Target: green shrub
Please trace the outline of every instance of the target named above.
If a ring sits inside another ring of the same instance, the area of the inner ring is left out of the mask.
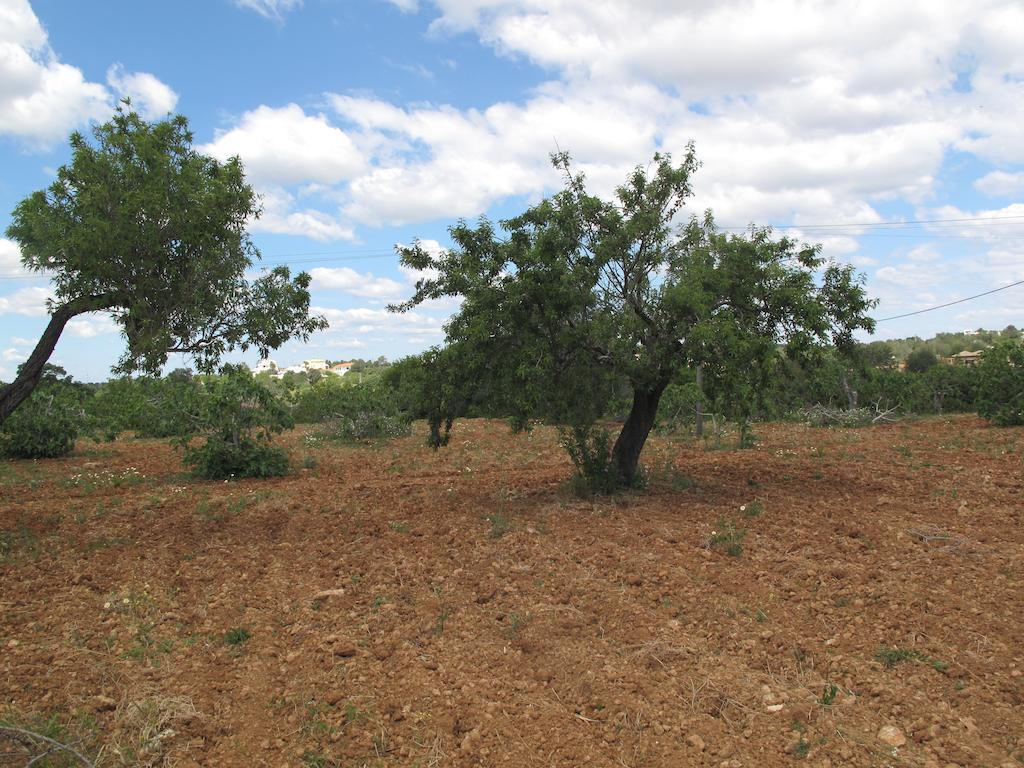
[[[245,438],[236,444],[223,440],[221,436],[215,435],[210,437],[199,447],[186,447],[184,455],[184,463],[191,468],[197,476],[207,479],[223,479],[249,477],[263,478],[287,475],[290,468],[288,455],[283,449],[267,443]]]
[[[612,460],[612,438],[610,432],[606,429],[591,425],[583,427],[559,428],[559,442],[569,455],[576,471],[570,483],[575,493],[581,496],[612,494],[623,487],[618,469]]]
[[[91,431],[102,438],[112,440],[121,432],[132,431],[139,437],[165,438],[186,436],[195,429],[201,406],[202,392],[199,383],[185,370],[176,371],[164,378],[141,377],[133,379],[128,377],[112,380],[102,385],[88,404],[87,411]]]
[[[337,385],[323,387],[319,384],[311,390],[323,390],[313,396],[321,405],[318,410],[325,425],[321,433],[324,437],[350,442],[361,442],[388,439],[408,435],[410,431],[410,416],[399,409],[394,392],[384,386],[371,384],[342,387]]]
[[[71,453],[81,430],[83,418],[79,392],[63,382],[44,382],[37,387],[35,392],[3,423],[3,429],[0,435],[0,447],[5,455],[16,458],[34,459],[59,457]]]
[[[983,353],[981,361],[978,366],[978,381],[977,405],[979,414],[989,419],[998,426],[1017,426],[1024,425],[1024,344],[1014,340],[1005,340],[997,343]]]
[[[224,365],[219,376],[208,381],[198,414],[198,422],[207,436],[205,443],[197,447],[189,446],[187,437],[182,441],[185,445],[184,461],[197,475],[209,479],[225,479],[233,477],[267,477],[287,474],[289,467],[287,453],[270,445],[272,436],[294,425],[286,406],[254,379],[246,366]]]

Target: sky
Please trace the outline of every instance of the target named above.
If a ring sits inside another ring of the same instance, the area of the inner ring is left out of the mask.
[[[933,312],[886,320],[1024,280],[1024,7],[1018,0],[828,0],[618,0],[178,0],[170,4],[129,0],[0,0],[0,234],[20,200],[53,181],[55,169],[69,160],[68,135],[105,120],[125,95],[148,120],[179,112],[189,118],[198,149],[219,159],[239,155],[264,209],[249,229],[266,265],[285,264],[312,274],[312,306],[331,323],[306,344],[290,342],[271,356],[284,366],[306,359],[398,358],[444,342],[443,323],[457,305],[439,301],[406,314],[388,314],[386,305],[410,297],[416,276],[400,266],[394,248],[418,238],[431,248],[447,246],[447,228],[459,219],[511,217],[561,187],[548,155],[568,150],[594,192],[608,196],[634,166],[648,164],[655,151],[681,155],[691,140],[702,163],[684,216],[712,209],[721,227],[773,226],[777,233],[823,244],[825,256],[857,266],[878,303],[876,339],[1024,324],[1024,284]],[[17,244],[0,236],[0,379],[11,380],[47,322],[48,280],[23,270]],[[91,314],[70,321],[52,359],[82,381],[104,381],[123,350],[123,339],[109,315]],[[235,358],[256,364],[255,352]]]

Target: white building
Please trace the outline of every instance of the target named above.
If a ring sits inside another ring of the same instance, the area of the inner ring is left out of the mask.
[[[267,372],[273,374],[279,369],[275,361],[268,359],[261,359],[256,365],[252,372],[255,374],[259,374]]]
[[[351,368],[353,364],[352,362],[338,362],[328,368],[328,371],[339,376],[344,376]]]
[[[311,359],[303,361],[302,365],[306,371],[319,370],[328,370],[327,360],[323,359]]]

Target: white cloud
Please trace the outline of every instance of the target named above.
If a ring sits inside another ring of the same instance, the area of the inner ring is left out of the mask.
[[[19,362],[27,359],[27,352],[13,347],[4,350],[0,355],[4,361],[11,362]]]
[[[70,334],[79,338],[93,338],[97,336],[120,332],[120,327],[109,314],[90,313],[86,315],[75,317],[68,322],[66,329]]]
[[[361,273],[346,267],[332,268],[318,267],[309,271],[312,278],[312,287],[322,289],[338,289],[357,296],[380,298],[394,298],[403,296],[407,289],[405,285],[389,278],[383,277],[376,277],[369,273]]]
[[[324,115],[309,116],[295,103],[279,108],[261,106],[243,115],[236,127],[218,133],[212,143],[199,147],[200,151],[223,160],[235,155],[241,156],[248,177],[259,184],[284,185],[313,182],[331,185],[351,177],[364,168],[364,158],[344,131],[330,125]]]
[[[103,84],[87,81],[80,69],[61,62],[49,44],[46,32],[26,0],[4,0],[0,6],[0,134],[9,134],[19,138],[29,147],[42,150],[65,138],[70,131],[92,120],[101,121],[110,116],[112,109],[112,94]],[[160,116],[174,108],[178,95],[150,73],[126,73],[120,65],[113,65],[108,72],[108,83],[121,95],[130,96],[140,106],[140,113],[150,119]]]
[[[418,0],[389,0],[390,3],[395,6],[404,13],[413,13],[419,11],[419,5]]]
[[[310,208],[296,209],[297,202],[295,196],[280,188],[272,188],[261,191],[262,215],[248,226],[250,231],[304,236],[319,241],[342,240],[352,240],[355,236],[352,227],[342,223],[337,219],[322,211]]]
[[[886,266],[876,270],[875,275],[877,280],[907,289],[917,289],[939,285],[944,280],[946,271],[942,265],[909,263],[892,266]]]
[[[264,17],[275,21],[279,21],[283,20],[284,15],[294,9],[301,7],[303,0],[233,0],[236,6],[254,11]]]
[[[339,333],[364,337],[371,334],[384,334],[391,335],[414,334],[419,336],[440,339],[443,335],[443,319],[420,312],[393,313],[383,309],[368,308],[364,307],[344,309],[324,307],[311,307],[311,313],[322,315],[327,319],[330,325],[329,333]]]
[[[51,289],[40,287],[25,287],[7,296],[0,297],[0,315],[13,314],[27,316],[44,316],[49,314],[47,307],[47,301],[53,299],[54,295]]]
[[[0,9],[0,134],[11,134],[36,147],[42,148],[64,137],[69,130],[91,119],[98,119],[110,114],[109,95],[104,85],[87,82],[79,69],[60,62],[48,43],[45,31],[26,0],[5,0]]]
[[[178,94],[150,73],[140,72],[131,73],[125,72],[122,65],[114,64],[107,71],[107,82],[119,97],[129,97],[132,101],[132,105],[147,121],[162,118],[174,110],[178,100]]]
[[[1002,171],[993,171],[978,179],[974,183],[975,188],[987,195],[995,197],[1005,197],[1024,194],[1024,172],[1013,173]]]
[[[0,276],[7,277],[20,277],[32,274],[22,265],[20,248],[15,242],[4,238],[0,238]]]

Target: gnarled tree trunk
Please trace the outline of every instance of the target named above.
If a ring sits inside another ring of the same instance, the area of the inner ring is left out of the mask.
[[[22,366],[14,381],[0,389],[0,425],[4,422],[24,400],[28,398],[39,382],[45,365],[50,358],[64,328],[70,319],[83,313],[111,308],[117,304],[110,295],[81,296],[66,302],[55,309],[46,328],[29,358]]]
[[[632,485],[635,479],[640,455],[651,430],[654,424],[661,396],[667,386],[668,381],[654,385],[648,389],[634,389],[633,405],[613,448],[612,459],[622,481],[627,485]]]

